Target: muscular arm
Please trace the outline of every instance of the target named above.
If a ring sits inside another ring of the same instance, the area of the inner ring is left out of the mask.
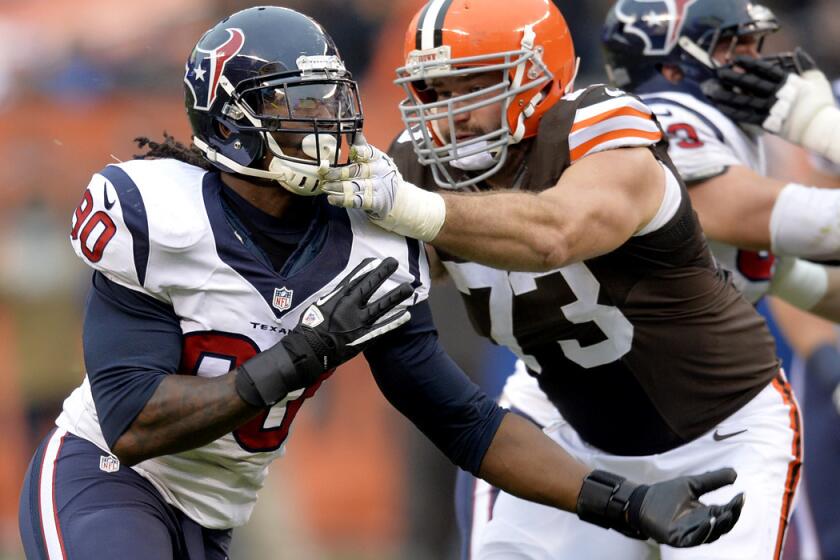
[[[770,216],[779,193],[785,185],[784,182],[762,176],[744,166],[732,166],[723,174],[693,185],[688,189],[692,204],[698,215],[705,234],[711,239],[744,249],[761,250],[769,250],[771,245],[770,234]]]
[[[770,217],[779,194],[786,184],[781,181],[764,177],[743,166],[732,166],[724,174],[692,186],[688,191],[705,233],[711,239],[741,248],[756,250],[771,250]],[[819,316],[836,322],[840,320],[840,268],[804,262],[795,264],[797,273],[787,279],[788,264],[778,261],[771,289],[771,293]],[[817,284],[827,282],[824,294],[817,302],[803,306],[800,301],[811,301]]]
[[[215,378],[207,378],[179,375],[170,375],[163,379],[140,413],[112,447],[114,454],[125,464],[132,465],[149,458],[193,449],[207,444],[239,427],[257,415],[262,410],[245,403],[239,396],[234,385],[236,370]]]
[[[576,511],[576,502],[584,477],[592,470],[570,456],[530,422],[515,414],[507,414],[499,428],[481,464],[479,476],[493,485],[521,498],[572,512]]]
[[[606,253],[621,245],[654,217],[662,201],[664,190],[664,172],[648,148],[627,148],[607,151],[588,156],[566,170],[556,185],[538,194],[505,192],[477,195],[443,194],[446,205],[446,221],[432,244],[459,257],[502,269],[536,271],[546,271]]]
[[[513,414],[507,414],[478,389],[439,347],[427,303],[412,306],[412,320],[407,326],[381,338],[365,353],[378,385],[388,400],[417,426],[456,464],[480,476],[499,488],[519,497],[577,513],[584,520],[643,539],[648,537],[676,546],[694,546],[728,531],[737,520],[743,499],[740,495],[725,506],[707,507],[696,501],[698,496],[733,481],[736,474],[729,468],[695,477],[680,478],[645,487],[609,473],[592,471],[572,457],[533,424]],[[638,520],[630,512],[638,512]]]

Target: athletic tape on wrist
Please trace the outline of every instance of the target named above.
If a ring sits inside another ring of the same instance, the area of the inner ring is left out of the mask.
[[[379,220],[373,220],[383,228],[405,236],[426,241],[432,241],[438,234],[444,223],[446,214],[446,206],[443,197],[436,193],[424,190],[408,182],[403,182],[397,190],[393,206],[387,216]]]

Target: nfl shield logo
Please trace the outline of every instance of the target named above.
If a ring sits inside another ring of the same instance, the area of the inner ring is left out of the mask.
[[[113,473],[118,471],[120,466],[119,460],[115,456],[109,455],[100,455],[100,470],[107,473]]]
[[[287,310],[291,307],[293,294],[293,290],[287,289],[285,286],[281,288],[275,288],[272,306],[281,311]]]

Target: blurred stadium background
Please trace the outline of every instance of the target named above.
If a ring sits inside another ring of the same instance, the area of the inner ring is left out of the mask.
[[[199,35],[224,15],[259,3],[234,0],[3,0],[0,4],[0,32],[5,46],[0,51],[0,365],[0,427],[0,559],[22,558],[17,529],[17,502],[21,479],[33,448],[50,427],[64,397],[83,377],[80,336],[81,312],[90,273],[75,257],[67,240],[71,214],[91,174],[112,161],[130,159],[137,151],[131,140],[137,136],[161,137],[164,130],[185,141],[190,137],[182,103],[183,62]],[[366,372],[363,360],[346,365],[302,410],[287,448],[287,457],[276,463],[251,524],[236,534],[234,558],[431,559],[456,558],[457,538],[451,495],[454,468],[383,400]],[[401,61],[404,29],[423,0],[291,0],[277,4],[296,8],[318,19],[336,40],[349,68],[361,83],[368,139],[385,147],[401,127],[396,107],[401,91],[392,84],[393,70]],[[773,38],[771,48],[787,49],[800,44],[812,53],[829,76],[839,76],[840,5],[837,0],[767,0],[784,24],[782,33]],[[451,288],[443,285],[432,300],[446,349],[491,393],[496,394],[512,359],[473,337]],[[571,26],[583,67],[579,85],[604,80],[597,37],[608,0],[556,0]],[[788,151],[782,160],[789,171],[799,166],[798,153]]]

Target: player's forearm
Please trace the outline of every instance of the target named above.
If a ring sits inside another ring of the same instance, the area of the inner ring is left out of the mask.
[[[514,414],[506,414],[481,464],[479,475],[493,485],[521,498],[574,512],[583,479],[592,470],[574,459],[532,424]]]
[[[262,410],[245,403],[235,389],[235,372],[230,373],[211,379],[182,375],[169,375],[159,385],[141,412],[113,446],[113,451],[122,462],[131,465],[146,459],[196,448],[211,442],[240,426],[258,414]]]
[[[555,203],[548,203],[539,196],[525,193],[494,193],[490,195],[471,195],[443,194],[446,205],[446,221],[431,245],[459,257],[497,268],[528,271],[545,271],[555,269],[568,263],[570,236],[573,225],[571,217],[564,217],[564,211]]]

